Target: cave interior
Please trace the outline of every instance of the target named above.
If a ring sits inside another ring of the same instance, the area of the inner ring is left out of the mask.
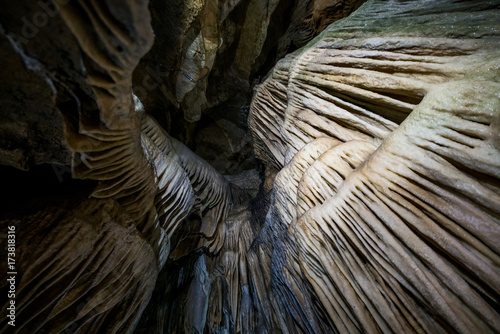
[[[500,333],[500,0],[20,0],[4,2],[0,14],[0,171],[1,184],[0,235],[2,242],[0,333],[236,333]]]

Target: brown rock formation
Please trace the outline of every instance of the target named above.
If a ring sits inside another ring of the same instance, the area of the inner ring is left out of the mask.
[[[5,61],[0,82],[2,109],[0,128],[0,161],[6,184],[0,219],[2,241],[10,225],[16,228],[15,274],[2,262],[0,293],[5,297],[12,285],[6,278],[15,275],[15,295],[2,305],[3,311],[15,300],[16,327],[5,317],[0,320],[1,333],[322,333],[499,332],[500,266],[500,83],[499,3],[495,1],[367,1],[312,0],[308,1],[270,1],[256,0],[129,1],[23,2],[6,3],[0,15],[1,56]],[[290,51],[256,87],[246,122],[250,91],[278,59]],[[252,159],[251,144],[264,167]]]
[[[109,333],[132,332],[151,296],[158,272],[155,255],[151,246],[137,230],[134,223],[115,201],[88,199],[81,195],[69,197],[66,201],[46,201],[41,208],[27,209],[0,223],[3,231],[7,231],[7,226],[16,226],[16,284],[15,301],[16,311],[15,326],[8,325],[9,318],[3,317],[1,324],[3,333],[57,333],[76,332],[87,333],[99,331]],[[2,275],[4,281],[10,276],[6,269]],[[2,295],[7,296],[7,286],[2,286]],[[5,311],[9,305],[8,301],[1,306]]]
[[[462,3],[399,3],[369,2],[346,20],[331,26],[311,45],[280,62],[271,75],[257,90],[250,113],[250,122],[256,144],[256,154],[281,170],[276,179],[272,223],[280,222],[291,241],[281,242],[289,249],[299,248],[295,256],[283,256],[269,250],[271,267],[280,259],[278,271],[291,272],[278,278],[259,272],[254,275],[267,277],[267,290],[273,291],[273,282],[280,282],[273,293],[290,295],[285,303],[277,301],[281,313],[294,301],[304,300],[302,285],[309,286],[308,294],[318,318],[326,317],[328,326],[342,332],[498,332],[498,294],[499,190],[500,155],[498,151],[498,75],[493,59],[498,59],[499,42],[491,30],[497,12],[494,6]],[[466,23],[472,14],[479,24],[472,26]],[[296,325],[289,321],[286,325],[291,332]],[[292,306],[289,314],[298,313]],[[278,248],[274,242],[266,247]],[[311,317],[311,327],[317,322]]]

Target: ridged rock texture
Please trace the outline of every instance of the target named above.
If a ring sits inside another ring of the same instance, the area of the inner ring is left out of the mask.
[[[251,278],[262,300],[269,300],[284,332],[399,333],[422,332],[500,332],[499,310],[500,264],[500,145],[499,24],[500,4],[496,2],[428,1],[398,2],[370,1],[345,20],[332,25],[310,44],[279,62],[266,81],[257,88],[250,111],[250,125],[253,131],[257,156],[280,171],[275,180],[273,202],[265,223],[286,237],[265,239],[253,253],[254,263],[268,263],[272,271],[256,271]]]
[[[172,0],[151,0],[150,5],[156,42],[148,53],[143,57],[134,73],[133,89],[149,114],[158,119],[170,134],[184,142],[198,155],[209,162],[222,174],[236,174],[256,167],[250,133],[246,120],[253,87],[271,69],[275,62],[289,52],[303,46],[331,23],[345,17],[364,1],[352,0]]]
[[[17,326],[11,328],[6,317],[1,320],[1,330],[23,333],[98,332],[124,333],[133,331],[152,294],[158,274],[168,259],[173,234],[189,213],[204,216],[198,235],[202,236],[196,248],[205,247],[213,252],[221,249],[225,239],[224,229],[218,224],[225,221],[232,203],[240,204],[248,195],[246,190],[233,184],[182,144],[169,136],[158,123],[144,112],[144,107],[132,91],[132,72],[153,43],[147,1],[133,1],[117,4],[112,1],[103,3],[81,1],[62,4],[44,2],[28,11],[29,3],[10,4],[2,17],[2,38],[9,56],[23,64],[22,70],[42,82],[40,90],[49,94],[41,95],[38,116],[18,111],[26,101],[17,106],[12,99],[13,109],[7,109],[7,129],[16,132],[19,126],[31,128],[33,120],[39,120],[41,128],[51,128],[48,134],[41,133],[19,147],[15,143],[23,137],[13,137],[1,159],[4,164],[25,169],[42,162],[55,162],[63,165],[53,165],[55,173],[66,171],[67,153],[71,152],[71,167],[67,169],[74,179],[90,180],[67,194],[44,200],[35,197],[31,206],[17,203],[17,210],[8,206],[17,198],[6,198],[2,205],[1,227],[14,226],[19,230],[17,293]],[[64,144],[64,149],[45,144],[46,138]],[[9,270],[3,270],[2,291],[7,296],[6,274]],[[22,81],[18,84],[34,94],[32,83]],[[16,199],[30,203],[31,198],[29,192]],[[19,20],[25,24],[20,27],[16,19],[19,13],[30,13]],[[41,29],[48,25],[52,28],[51,34],[43,34]],[[11,68],[6,78],[16,77]],[[56,109],[61,113],[46,119]],[[23,209],[30,206],[29,215]],[[55,48],[44,49],[53,43]]]
[[[0,126],[0,157],[5,188],[0,213],[2,248],[8,226],[16,226],[16,327],[10,326],[3,315],[10,301],[1,303],[0,333],[492,333],[500,331],[500,1],[439,0],[385,1],[314,0],[308,1],[221,0],[159,1],[23,1],[5,3],[0,16],[2,116]],[[0,295],[7,296],[7,261],[2,261]],[[208,156],[211,165],[196,154]]]

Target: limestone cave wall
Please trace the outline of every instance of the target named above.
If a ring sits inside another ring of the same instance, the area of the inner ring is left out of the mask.
[[[0,333],[498,333],[500,328],[500,1],[265,0],[113,1],[24,0],[5,3],[0,14],[0,55],[5,64],[0,69],[0,168],[2,180],[0,226],[3,254],[0,290],[2,311]]]

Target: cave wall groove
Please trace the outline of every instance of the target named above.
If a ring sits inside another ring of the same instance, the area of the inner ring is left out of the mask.
[[[33,333],[382,333],[499,332],[500,268],[500,76],[499,1],[325,1],[203,0],[161,2],[156,0],[43,2],[26,1],[9,2],[0,15],[1,56],[5,61],[0,82],[2,108],[0,164],[34,172],[20,173],[4,167],[4,175],[27,189],[6,189],[0,217],[0,229],[17,226],[16,328],[1,318],[0,332]],[[3,270],[0,294],[7,295],[8,284]],[[44,180],[52,170],[71,174]]]
[[[268,79],[257,88],[250,111],[250,120],[257,156],[280,171],[274,183],[274,203],[267,218],[272,226],[279,225],[287,236],[267,243],[267,256],[255,255],[259,260],[278,265],[276,276],[261,271],[254,276],[265,276],[280,313],[298,313],[290,305],[307,295],[316,314],[332,330],[340,332],[498,332],[498,240],[499,207],[498,96],[498,77],[494,59],[498,59],[498,40],[493,33],[499,5],[485,2],[395,2],[369,1],[347,19],[333,24],[307,46],[279,61]],[[292,333],[298,326],[290,315],[285,327]],[[281,248],[295,249],[296,255],[283,256]],[[473,18],[479,24],[472,26],[466,22]]]

